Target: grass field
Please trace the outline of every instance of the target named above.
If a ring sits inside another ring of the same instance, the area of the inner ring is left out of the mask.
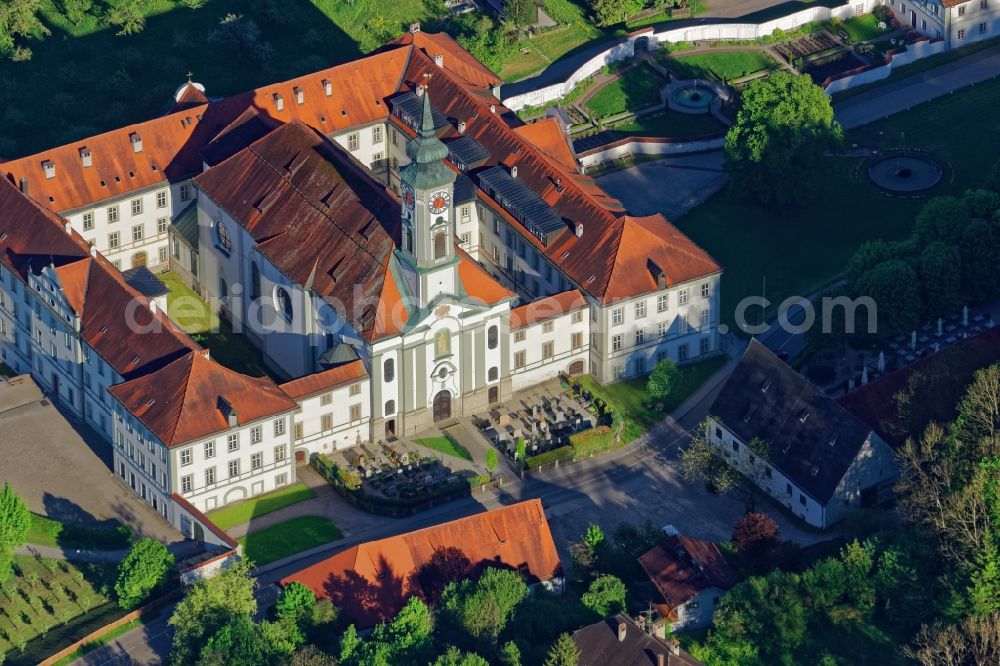
[[[131,530],[124,525],[114,529],[86,527],[63,523],[32,513],[32,524],[27,535],[27,542],[33,544],[54,547],[88,549],[103,549],[112,550],[128,548],[131,541]]]
[[[243,336],[233,332],[231,325],[226,321],[221,319],[202,298],[188,287],[174,273],[166,272],[157,276],[169,289],[167,310],[169,318],[184,330],[203,346],[209,349],[212,358],[230,369],[252,376],[259,377],[271,374],[263,362],[261,353]]]
[[[207,516],[219,527],[224,530],[228,529],[234,526],[249,522],[253,519],[308,499],[315,497],[315,492],[303,483],[299,482],[259,497],[228,506],[208,513]]]
[[[319,516],[302,516],[250,534],[237,540],[244,546],[244,556],[251,560],[258,566],[263,565],[308,549],[343,538],[341,531],[327,519]]]
[[[466,448],[452,438],[443,435],[427,438],[415,439],[414,442],[420,445],[450,456],[461,458],[468,461],[472,461],[472,455]]]
[[[653,114],[645,115],[641,117],[614,127],[616,131],[629,135],[636,136],[677,138],[714,135],[726,132],[726,127],[709,114],[686,114],[668,110]]]
[[[581,383],[594,394],[604,399],[617,411],[626,417],[624,441],[628,443],[641,435],[677,408],[713,374],[725,364],[726,356],[716,356],[711,358],[682,367],[680,380],[672,393],[663,402],[663,412],[648,408],[644,405],[648,402],[645,390],[647,381],[646,377],[627,380],[615,384],[599,385],[588,375],[580,378]]]
[[[762,294],[766,277],[766,296],[772,303],[769,316],[783,299],[793,295],[805,295],[836,278],[842,272],[850,255],[866,240],[878,238],[894,240],[908,236],[922,200],[891,199],[880,195],[863,174],[856,178],[857,159],[841,158],[831,160],[833,169],[824,200],[803,209],[782,210],[732,198],[724,190],[674,223],[723,265],[725,272],[722,281],[722,321],[731,327],[734,323],[734,309],[741,297]],[[934,190],[934,194],[954,194],[981,185],[1000,152],[1000,118],[980,110],[1000,106],[1000,81],[994,80],[913,108],[909,111],[850,132],[846,142],[883,150],[900,147],[905,136],[905,146],[926,149],[950,166],[954,176]],[[749,323],[758,323],[760,309],[748,310]],[[964,132],[939,132],[939,127],[964,127]]]
[[[70,630],[80,616],[105,612],[104,606],[111,598],[100,590],[113,585],[116,563],[82,564],[51,560],[38,560],[29,556],[15,555],[13,559],[17,570],[0,588],[0,653],[8,653],[11,661],[15,663],[22,658],[28,663],[35,663],[46,655],[32,640],[44,636],[40,642],[48,643],[48,639],[55,639],[57,633]],[[22,657],[20,645],[23,641],[27,650]]]
[[[627,71],[617,79],[606,85],[584,104],[598,118],[614,115],[628,110],[637,111],[655,104],[659,101],[659,92],[666,82],[648,66],[640,66]]]
[[[873,14],[864,14],[864,15],[853,17],[843,22],[839,29],[843,29],[849,36],[853,43],[874,39],[882,35],[886,32],[878,28],[878,21]],[[835,28],[831,31],[836,34],[838,28]]]
[[[663,58],[664,66],[681,78],[698,78],[731,81],[759,71],[773,71],[780,65],[764,51],[733,51],[731,52],[709,53]]]

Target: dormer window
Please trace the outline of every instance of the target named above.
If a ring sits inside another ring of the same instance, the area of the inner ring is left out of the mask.
[[[772,380],[771,379],[767,379],[762,382],[760,389],[761,388],[761,393],[767,393],[772,384]]]
[[[138,132],[130,133],[129,137],[132,147],[133,151],[136,153],[141,153],[143,148],[141,136]]]
[[[325,95],[325,96],[330,97],[332,94],[332,82],[328,79],[323,79],[322,83]]]
[[[297,104],[302,105],[304,102],[304,91],[300,86],[296,86],[293,88]]]
[[[56,168],[54,163],[50,160],[45,160],[41,163],[43,170],[46,179],[53,179],[56,174]]]
[[[283,100],[282,96],[278,93],[273,93],[273,100],[277,111],[283,111]]]
[[[809,411],[807,410],[803,410],[800,415],[799,418],[800,422],[805,423],[807,420],[809,416]]]
[[[92,167],[92,154],[90,150],[86,147],[81,147],[79,150],[79,154],[81,161],[82,166],[85,168]]]

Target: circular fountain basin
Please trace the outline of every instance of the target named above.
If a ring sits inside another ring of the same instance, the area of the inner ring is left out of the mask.
[[[919,192],[930,188],[937,184],[943,178],[943,168],[933,160],[922,155],[906,154],[896,154],[883,156],[870,165],[868,172],[870,179],[881,188],[895,192],[910,193]]]
[[[716,93],[706,87],[691,85],[678,88],[672,92],[671,97],[676,104],[689,110],[707,112],[712,103],[717,97]]]

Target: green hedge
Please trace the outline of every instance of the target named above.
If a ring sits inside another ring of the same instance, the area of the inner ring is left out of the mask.
[[[559,447],[538,455],[527,457],[525,462],[528,468],[535,468],[552,462],[572,459],[575,454],[574,448],[570,445]]]
[[[128,548],[131,542],[132,533],[128,526],[120,525],[115,528],[107,528],[87,527],[64,523],[32,513],[32,523],[27,536],[28,543],[53,547],[85,549],[114,550]]]

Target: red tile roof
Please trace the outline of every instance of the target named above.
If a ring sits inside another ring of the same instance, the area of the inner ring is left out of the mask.
[[[577,163],[569,139],[556,118],[551,117],[539,121],[513,128],[514,130],[544,154],[552,158],[569,171],[576,171]]]
[[[205,94],[203,89],[196,84],[189,81],[182,86],[175,94],[175,101],[171,108],[170,112],[183,110],[208,103],[209,99]]]
[[[552,318],[564,315],[587,306],[587,301],[579,290],[574,289],[534,301],[511,310],[510,319],[510,328],[514,329],[527,326]]]
[[[330,369],[309,375],[281,384],[282,391],[295,400],[300,400],[322,392],[328,391],[344,384],[351,383],[368,376],[367,369],[361,359],[343,364]]]
[[[29,265],[39,266],[53,264],[57,266],[89,256],[89,252],[81,238],[74,233],[67,233],[68,223],[22,194],[7,180],[0,178],[0,259],[11,271],[20,275],[25,282]]]
[[[464,251],[456,245],[455,250],[460,260],[457,271],[459,280],[465,293],[470,299],[486,305],[494,305],[508,299],[514,299],[517,295],[504,287],[485,271],[483,267]]]
[[[561,564],[540,501],[535,499],[396,536],[357,545],[283,579],[282,586],[295,581],[305,584],[320,598],[329,598],[362,628],[393,618],[411,594],[426,594],[419,575],[435,557],[448,553],[465,564],[461,569],[471,569],[475,576],[488,566],[521,570],[529,581],[545,581],[561,575]]]
[[[296,403],[267,378],[252,378],[228,369],[207,358],[201,351],[189,353],[153,373],[111,387],[107,390],[117,399],[166,446],[173,447],[226,431],[230,427],[225,412],[229,407],[235,412],[241,425],[296,409]]]
[[[710,541],[681,536],[671,536],[641,556],[638,561],[672,611],[706,589],[714,587],[726,590],[737,583],[738,579],[715,544]]]
[[[474,87],[487,88],[501,83],[501,79],[484,65],[477,60],[455,41],[452,37],[445,33],[427,33],[422,31],[415,33],[406,33],[389,44],[412,45],[422,50],[432,58],[436,55],[443,56],[443,69],[464,82]]]

